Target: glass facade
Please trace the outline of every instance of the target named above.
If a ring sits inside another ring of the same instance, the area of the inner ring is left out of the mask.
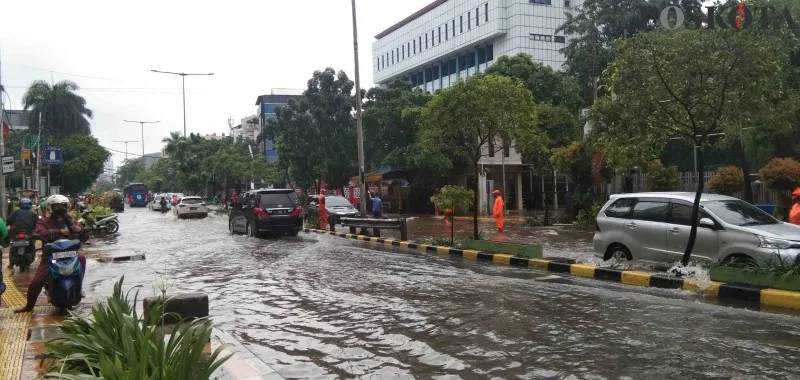
[[[453,75],[467,75],[478,71],[479,66],[483,65],[480,70],[484,70],[487,65],[494,60],[493,45],[477,46],[469,50],[450,57],[443,58],[439,64],[433,65],[424,69],[408,73],[407,77],[414,86],[422,86],[425,90],[430,91],[434,88],[440,88],[441,80]],[[440,83],[434,86],[433,83]]]

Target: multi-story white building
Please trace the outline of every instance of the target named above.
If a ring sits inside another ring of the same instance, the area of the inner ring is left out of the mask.
[[[397,79],[406,79],[425,91],[431,92],[449,87],[458,80],[485,71],[499,56],[529,53],[535,60],[560,71],[565,60],[560,51],[571,37],[557,34],[556,30],[566,19],[565,13],[582,4],[583,0],[435,0],[430,4],[377,35],[372,47],[373,55],[372,66],[375,85],[381,86]],[[480,209],[483,214],[491,208],[490,189],[504,189],[507,209],[522,209],[522,168],[521,155],[512,147],[503,151],[484,155],[480,162],[483,171],[479,174]],[[502,185],[505,171],[506,186]]]

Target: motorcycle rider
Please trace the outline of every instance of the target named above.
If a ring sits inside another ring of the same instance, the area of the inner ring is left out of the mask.
[[[160,201],[159,203],[161,208],[161,212],[166,212],[167,202],[165,197],[163,195],[161,198],[160,196]]]
[[[22,233],[29,236],[32,235],[36,227],[39,217],[32,209],[33,204],[29,198],[22,197],[19,204],[19,209],[16,210],[8,217],[7,222],[10,232],[10,236],[15,237],[17,234]],[[35,240],[30,237],[30,249],[34,249]],[[11,268],[11,253],[9,250],[9,268]]]
[[[65,196],[56,194],[47,198],[46,203],[48,211],[48,217],[40,219],[36,226],[35,232],[38,238],[41,239],[43,244],[47,244],[58,240],[72,237],[75,234],[82,243],[88,241],[88,235],[86,230],[82,229],[79,223],[71,218],[68,213],[69,200]],[[43,251],[39,265],[29,285],[27,292],[27,302],[25,306],[14,311],[15,313],[32,312],[40,293],[47,281],[49,268],[48,263],[48,259]],[[83,253],[79,251],[79,259],[83,274],[86,268],[86,259]]]

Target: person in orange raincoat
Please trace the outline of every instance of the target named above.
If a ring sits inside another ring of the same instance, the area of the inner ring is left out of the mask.
[[[793,203],[789,213],[789,218],[788,220],[790,224],[800,225],[800,188],[796,188],[791,195],[792,203]]]
[[[502,233],[504,228],[504,202],[502,198],[501,194],[499,190],[495,190],[493,193],[495,197],[495,200],[492,214],[496,221],[496,225],[498,232]]]
[[[322,189],[320,195],[318,199],[319,215],[319,222],[321,230],[327,230],[328,215],[326,207],[325,198],[327,193],[326,189]]]

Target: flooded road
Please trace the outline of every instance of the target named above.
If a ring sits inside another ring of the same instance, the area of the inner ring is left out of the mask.
[[[130,209],[121,215],[121,236],[108,240],[96,240],[88,255],[95,258],[103,250],[132,249],[147,256],[145,261],[106,263],[90,260],[86,281],[87,296],[96,300],[111,295],[112,285],[122,274],[126,275],[126,286],[143,285],[142,296],[154,295],[156,283],[166,284],[170,292],[199,291],[209,294],[214,325],[240,339],[247,348],[287,378],[341,379],[354,378],[416,378],[449,379],[500,378],[537,379],[728,379],[783,379],[800,377],[800,318],[711,305],[677,290],[633,290],[629,287],[600,286],[596,281],[536,281],[550,274],[528,269],[455,261],[442,257],[374,250],[367,243],[326,236],[302,234],[297,238],[263,240],[228,235],[226,215],[185,221],[143,209]]]

